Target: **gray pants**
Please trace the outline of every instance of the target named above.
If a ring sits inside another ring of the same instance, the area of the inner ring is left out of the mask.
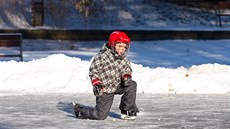
[[[129,111],[131,110],[137,112],[138,112],[138,109],[136,105],[136,95],[137,85],[135,81],[131,81],[130,86],[125,87],[121,85],[121,86],[117,88],[117,90],[113,93],[108,94],[104,93],[102,96],[98,97],[96,97],[96,106],[93,108],[91,108],[83,107],[81,110],[80,118],[84,119],[88,119],[103,120],[108,116],[110,109],[113,103],[115,93],[116,94],[123,94],[121,98],[121,100],[119,108],[121,110]]]

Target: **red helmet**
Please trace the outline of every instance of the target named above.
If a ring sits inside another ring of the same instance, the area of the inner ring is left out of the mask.
[[[108,44],[110,47],[115,47],[116,43],[120,42],[121,43],[126,43],[128,46],[130,43],[130,38],[123,32],[119,31],[115,31],[111,33],[109,37]]]

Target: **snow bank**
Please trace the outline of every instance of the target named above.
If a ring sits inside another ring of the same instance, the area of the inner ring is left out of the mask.
[[[15,62],[17,61],[0,62],[0,86],[1,92],[10,92],[14,94],[25,93],[92,93],[92,87],[88,75],[88,71],[90,63],[89,61],[83,61],[78,58],[74,58],[61,54],[55,54],[42,59],[34,60],[27,62]],[[181,67],[174,69],[160,67],[152,69],[148,67],[143,67],[142,65],[132,64],[133,71],[133,79],[137,82],[138,86],[138,93],[176,93],[180,94],[185,93],[217,93],[221,94],[230,92],[230,66],[217,64],[206,64],[197,66],[193,66],[188,69]]]

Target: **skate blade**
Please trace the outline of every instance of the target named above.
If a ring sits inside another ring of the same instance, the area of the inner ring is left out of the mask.
[[[125,115],[121,115],[121,119],[124,120],[129,120],[134,121],[136,118],[136,116],[131,116]]]
[[[76,116],[75,111],[75,107],[74,106],[78,103],[72,102],[71,101],[72,107],[72,114]]]
[[[71,102],[71,103],[73,107],[77,104],[75,102]]]

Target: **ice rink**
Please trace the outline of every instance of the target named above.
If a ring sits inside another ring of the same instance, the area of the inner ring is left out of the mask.
[[[25,95],[7,95],[7,93],[2,93],[1,97],[0,114],[0,128],[3,129],[65,129],[87,129],[91,128],[112,129],[125,129],[129,128],[134,129],[167,128],[178,128],[182,129],[193,128],[204,129],[202,128],[211,129],[216,129],[220,128],[223,129],[230,128],[230,106],[229,102],[230,98],[229,94],[216,95],[214,94],[195,94],[191,95],[187,94],[138,94],[137,98],[137,102],[140,112],[136,120],[134,121],[127,121],[119,119],[120,115],[119,106],[121,96],[117,95],[114,100],[114,102],[109,115],[106,120],[101,121],[91,120],[84,120],[76,119],[72,113],[70,102],[72,101],[76,101],[88,106],[94,106],[95,98],[92,94],[47,94]]]

